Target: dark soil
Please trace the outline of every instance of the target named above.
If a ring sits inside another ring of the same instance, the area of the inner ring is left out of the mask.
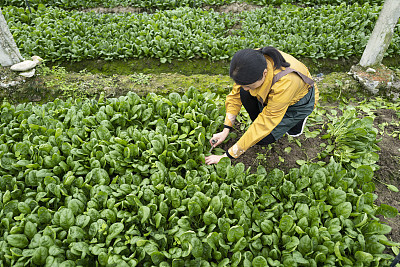
[[[379,196],[376,202],[378,206],[383,203],[393,206],[398,210],[400,210],[400,192],[394,192],[388,189],[386,185],[393,185],[400,189],[400,145],[400,141],[399,137],[393,138],[389,134],[400,130],[399,126],[395,127],[389,124],[385,129],[385,134],[381,135],[382,141],[378,144],[381,149],[379,153],[379,163],[380,169],[375,174],[378,182],[376,182],[376,194]],[[390,218],[386,219],[381,217],[379,218],[387,222],[392,228],[392,232],[387,235],[389,239],[399,243],[400,239],[400,217],[399,215],[394,218]],[[388,123],[395,119],[399,120],[394,110],[378,110],[375,122],[376,124],[388,122]]]
[[[286,173],[292,168],[298,168],[297,160],[301,160],[314,162],[318,161],[318,153],[322,152],[324,148],[319,145],[327,141],[320,138],[324,133],[323,128],[320,134],[314,138],[306,138],[304,134],[296,138],[284,136],[273,144],[266,147],[256,145],[248,150],[237,159],[234,159],[232,163],[236,163],[241,162],[245,164],[246,168],[250,167],[254,172],[259,164],[263,165],[267,171],[277,168],[281,169]],[[375,173],[374,181],[376,185],[376,189],[375,193],[378,197],[376,201],[377,206],[383,203],[394,207],[400,211],[400,192],[394,192],[388,189],[387,185],[393,185],[400,189],[400,141],[399,136],[393,137],[389,135],[396,131],[400,131],[400,127],[391,122],[400,120],[395,111],[387,109],[380,109],[375,112],[374,126],[378,129],[380,124],[388,123],[383,132],[379,130],[378,139],[383,138],[378,144],[380,148],[378,165],[381,167]],[[383,216],[378,217],[392,227],[392,232],[387,235],[388,239],[396,242],[400,242],[400,214],[393,218],[383,218]],[[232,139],[228,141],[222,149],[227,149],[237,141]],[[315,130],[316,126],[310,126],[309,131]],[[238,138],[244,133],[237,132]],[[391,254],[391,251],[386,252]]]

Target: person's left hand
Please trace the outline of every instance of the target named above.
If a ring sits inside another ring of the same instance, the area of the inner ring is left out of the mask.
[[[220,160],[221,158],[226,157],[227,157],[226,153],[222,154],[224,155],[212,155],[205,157],[205,163],[209,165],[213,164],[217,164]]]

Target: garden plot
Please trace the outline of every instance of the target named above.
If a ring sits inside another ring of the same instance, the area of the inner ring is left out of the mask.
[[[178,266],[201,264],[205,266],[228,265],[278,266],[319,265],[335,266],[339,264],[388,265],[393,258],[386,250],[399,245],[386,237],[393,229],[378,217],[394,218],[398,211],[387,203],[377,205],[374,179],[374,164],[364,164],[368,157],[343,165],[334,154],[326,160],[297,162],[302,166],[285,171],[260,165],[252,169],[241,163],[233,164],[227,157],[215,166],[204,165],[204,156],[210,148],[207,141],[223,122],[223,112],[213,101],[216,95],[209,93],[200,94],[193,86],[183,95],[172,93],[165,97],[151,93],[144,99],[133,93],[116,98],[93,100],[57,100],[41,106],[25,104],[14,107],[6,103],[2,104],[2,123],[0,172],[1,176],[2,212],[1,259],[4,264],[15,266],[27,264],[46,265],[62,264],[86,266],[91,263],[105,264]],[[379,132],[370,125],[371,117],[357,118],[354,108],[341,117],[350,132],[353,124],[375,137]],[[365,153],[374,153],[376,139],[370,137],[367,142],[371,149]],[[362,130],[355,130],[362,136]]]

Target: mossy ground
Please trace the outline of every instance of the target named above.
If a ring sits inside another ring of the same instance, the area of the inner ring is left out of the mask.
[[[169,63],[162,63],[157,59],[130,59],[132,60],[109,61],[95,60],[63,63],[59,62],[55,63],[48,62],[37,68],[37,74],[32,78],[22,78],[8,68],[0,67],[1,78],[0,82],[5,83],[12,81],[19,81],[18,85],[5,88],[0,86],[0,100],[6,98],[15,103],[30,101],[44,103],[58,97],[94,97],[102,92],[109,96],[117,96],[122,95],[129,91],[134,91],[141,95],[150,92],[164,94],[173,91],[181,92],[193,85],[201,91],[208,90],[223,94],[228,92],[231,87],[232,83],[228,75],[229,71],[229,62],[225,61],[212,62],[204,59],[197,59],[181,61],[173,61]],[[305,59],[300,60],[308,66],[316,81],[321,92],[321,100],[334,102],[343,97],[357,94],[369,97],[366,92],[361,90],[360,85],[348,73],[352,65],[358,62],[358,58],[333,60],[327,59]],[[392,68],[397,66],[398,59],[385,58],[383,63]]]
[[[188,88],[192,86],[196,87],[199,91],[210,91],[219,94],[224,94],[228,93],[232,83],[228,75],[215,75],[197,74],[188,76],[176,73],[166,73],[146,74],[141,72],[136,73],[117,75],[94,74],[86,71],[77,72],[67,72],[64,68],[56,67],[51,69],[40,67],[35,77],[23,79],[16,74],[4,68],[0,69],[4,75],[3,84],[17,80],[21,83],[19,85],[0,88],[0,99],[6,99],[15,104],[21,103],[29,101],[33,102],[44,103],[52,100],[56,98],[79,97],[84,97],[91,98],[103,93],[108,97],[117,97],[125,94],[129,91],[133,91],[142,96],[148,93],[167,94],[171,92],[183,92]]]
[[[172,92],[183,92],[192,85],[200,91],[210,91],[222,95],[228,93],[232,85],[232,81],[228,75],[216,74],[198,74],[188,75],[177,73],[157,73],[135,72],[108,75],[100,73],[93,73],[84,69],[79,72],[69,72],[63,67],[58,67],[54,66],[50,68],[42,66],[38,68],[36,77],[21,79],[17,74],[6,69],[2,68],[4,75],[3,83],[12,80],[18,80],[22,83],[16,86],[11,86],[8,88],[0,88],[0,100],[5,98],[14,103],[19,103],[29,101],[43,103],[51,100],[57,97],[63,98],[68,97],[95,97],[102,92],[109,97],[117,97],[121,95],[125,95],[128,91],[134,91],[140,95],[144,95],[150,92],[161,94],[166,94]],[[316,78],[318,87],[321,92],[321,101],[335,102],[342,97],[358,94],[365,94],[365,92],[361,92],[361,86],[351,76],[344,72],[333,72],[326,75],[322,75]]]

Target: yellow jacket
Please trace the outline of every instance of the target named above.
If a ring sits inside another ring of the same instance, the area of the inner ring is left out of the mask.
[[[310,86],[303,81],[298,74],[293,72],[286,75],[280,79],[271,87],[273,76],[280,72],[281,69],[274,69],[274,64],[271,58],[265,55],[267,63],[267,72],[265,82],[259,87],[249,91],[251,95],[257,98],[265,106],[263,110],[235,145],[230,148],[228,152],[232,157],[237,158],[248,149],[270,134],[273,129],[280,123],[288,107],[296,103],[307,94]],[[225,104],[226,110],[226,115],[224,124],[232,127],[239,112],[240,112],[242,104],[240,98],[240,85],[234,84],[232,91],[227,95]],[[312,78],[306,66],[291,55],[285,53],[280,51],[285,60],[290,63],[290,67],[311,78]],[[319,92],[314,82],[315,94],[315,106],[319,97]],[[282,70],[286,69],[283,66]]]

